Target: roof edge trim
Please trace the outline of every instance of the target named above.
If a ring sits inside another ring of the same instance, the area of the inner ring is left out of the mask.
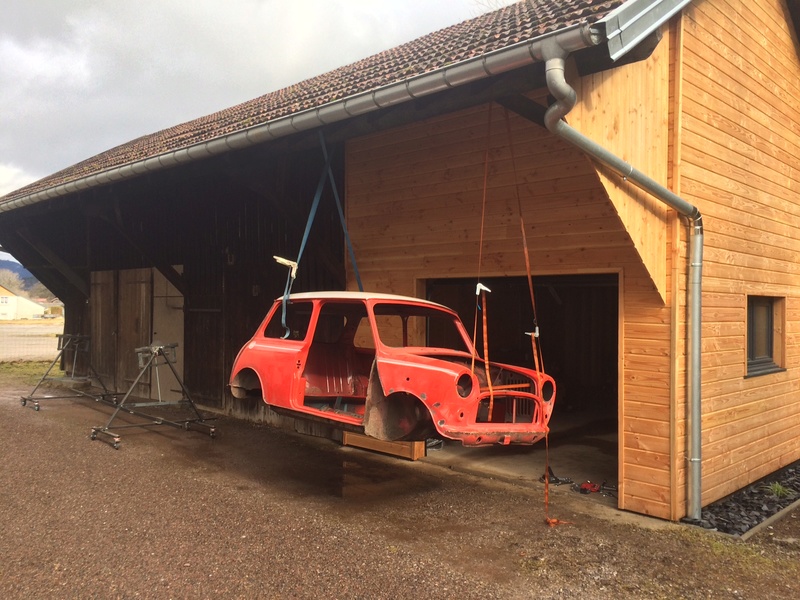
[[[683,9],[692,0],[629,0],[600,20],[599,23],[605,23],[610,57],[615,61],[639,44],[642,40],[664,24],[674,15]]]

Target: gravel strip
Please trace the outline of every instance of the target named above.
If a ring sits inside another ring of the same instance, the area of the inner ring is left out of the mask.
[[[20,406],[19,397],[30,390],[0,385],[0,466],[0,596],[4,598],[391,598],[448,597],[492,599],[583,597],[600,593],[616,598],[760,598],[765,590],[790,597],[800,596],[800,549],[790,541],[800,535],[800,521],[795,513],[746,544],[697,528],[644,518],[612,509],[565,487],[551,489],[550,515],[567,523],[552,528],[544,524],[543,486],[525,487],[456,473],[421,461],[412,463],[229,419],[219,419],[217,438],[166,427],[123,430],[120,450],[89,437],[91,427],[105,424],[111,408],[88,400],[45,400],[39,412]]]

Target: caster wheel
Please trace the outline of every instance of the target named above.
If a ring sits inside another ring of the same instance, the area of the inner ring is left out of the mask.
[[[92,440],[96,440],[97,439],[97,435],[96,432],[93,431],[90,435],[90,439]]]
[[[21,404],[24,408],[26,406],[27,402],[27,400],[23,398],[22,400],[21,398]]]
[[[40,409],[40,407],[38,403],[34,405],[34,409],[35,411],[39,411]]]

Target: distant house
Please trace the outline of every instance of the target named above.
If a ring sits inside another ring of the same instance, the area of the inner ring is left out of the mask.
[[[4,287],[0,286],[0,320],[19,320],[40,318],[44,315],[45,307],[30,300],[16,295],[12,292]]]

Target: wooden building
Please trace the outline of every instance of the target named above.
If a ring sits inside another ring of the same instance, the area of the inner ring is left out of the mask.
[[[5,320],[24,320],[41,318],[45,312],[45,307],[24,297],[20,296],[0,285],[0,321]]]
[[[531,320],[520,222],[526,232],[545,357],[559,384],[558,411],[611,417],[618,432],[619,508],[669,519],[698,518],[700,508],[800,458],[800,169],[800,52],[796,25],[800,12],[794,0],[661,0],[528,0],[473,19],[292,87],[117,147],[0,199],[0,243],[66,303],[67,331],[92,334],[94,366],[120,390],[136,371],[131,349],[155,339],[181,343],[184,379],[200,403],[238,416],[279,421],[260,405],[240,405],[225,388],[234,356],[283,287],[287,272],[272,257],[295,257],[316,186],[323,174],[322,131],[363,282],[371,290],[432,297],[469,314],[476,277],[493,282],[492,358],[514,362],[525,359],[520,324]],[[331,188],[328,184],[294,291],[355,288]]]

